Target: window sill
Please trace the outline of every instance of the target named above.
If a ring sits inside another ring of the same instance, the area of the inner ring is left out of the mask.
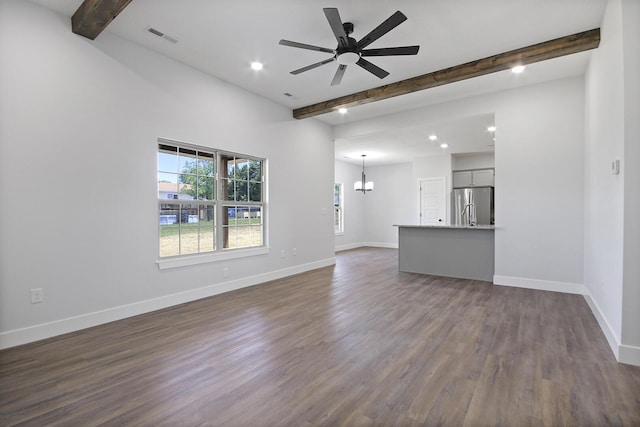
[[[269,247],[261,247],[256,248],[233,250],[215,253],[181,256],[157,260],[156,263],[160,270],[182,267],[215,262],[246,257],[269,254]]]

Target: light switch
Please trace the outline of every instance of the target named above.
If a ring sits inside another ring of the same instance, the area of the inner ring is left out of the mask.
[[[620,160],[613,160],[611,166],[613,176],[614,175],[619,175],[620,171]]]

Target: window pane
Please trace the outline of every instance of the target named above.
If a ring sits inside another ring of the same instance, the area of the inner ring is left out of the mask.
[[[177,183],[178,175],[168,173],[158,172],[158,199],[176,199],[178,192],[178,187]]]
[[[177,172],[178,167],[177,156],[176,152],[171,153],[171,152],[158,151],[158,171],[167,172],[173,172],[173,173]]]
[[[246,159],[236,159],[236,171],[235,178],[239,180],[248,180],[249,174],[249,161]]]
[[[235,192],[236,199],[234,200],[239,201],[248,201],[248,181],[235,181],[235,187],[236,193]]]
[[[159,211],[160,237],[160,256],[180,255],[179,240],[179,234],[180,232],[178,220],[179,214],[179,205],[175,204],[161,204]]]
[[[214,177],[198,177],[197,195],[199,200],[214,200]]]
[[[198,207],[197,205],[182,205],[181,207],[179,219],[180,227],[180,253],[182,254],[197,253],[199,248],[199,230]]]
[[[226,195],[225,200],[231,201],[235,201],[236,199],[236,194],[235,185],[236,181],[234,180],[229,180],[225,183],[223,180],[223,185],[227,185],[223,188],[226,188]]]
[[[259,226],[252,226],[248,227],[249,229],[250,235],[249,242],[249,246],[253,247],[262,245],[262,226],[258,225]]]
[[[249,165],[249,179],[252,181],[257,182],[261,182],[262,180],[261,161],[250,160]]]
[[[215,211],[215,207],[211,205],[207,205],[205,206],[200,206],[199,217],[200,231],[200,252],[207,252],[215,250],[215,232],[214,234],[215,226],[214,227],[215,221],[214,215]]]
[[[196,174],[197,164],[196,156],[196,152],[197,151],[183,148],[179,148],[178,164],[179,172],[184,173]]]
[[[202,157],[198,159],[198,164],[197,173],[199,176],[203,176],[214,177],[214,162],[212,158],[202,158]]]
[[[184,200],[193,200],[196,198],[197,186],[197,178],[195,175],[181,174],[179,176],[179,199]]]
[[[223,210],[223,215],[225,215],[225,218],[223,218],[223,224],[226,225],[230,225],[235,226],[236,224],[236,217],[238,213],[237,211],[237,207],[225,207]]]
[[[249,218],[251,219],[250,223],[251,225],[262,224],[262,208],[260,207],[250,207],[249,210]]]
[[[224,239],[224,248],[236,248],[238,247],[237,242],[237,227],[224,227],[223,233],[224,231],[225,235],[223,241]]]
[[[235,176],[235,171],[236,167],[235,166],[235,162],[234,158],[230,157],[225,157],[227,165],[227,177],[232,178]]]
[[[252,201],[261,202],[262,200],[262,184],[260,183],[254,182],[250,182],[249,185],[249,200]]]

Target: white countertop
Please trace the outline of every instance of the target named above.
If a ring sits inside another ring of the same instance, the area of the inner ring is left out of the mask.
[[[459,225],[413,225],[393,224],[397,227],[418,228],[445,229],[458,229],[479,230],[495,230],[495,225],[477,225],[473,226]]]

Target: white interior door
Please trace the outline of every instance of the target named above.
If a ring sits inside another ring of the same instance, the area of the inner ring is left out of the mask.
[[[419,182],[420,197],[419,195],[420,205],[420,225],[444,225],[447,223],[446,218],[446,182],[445,177],[439,177],[437,178],[421,179]]]

